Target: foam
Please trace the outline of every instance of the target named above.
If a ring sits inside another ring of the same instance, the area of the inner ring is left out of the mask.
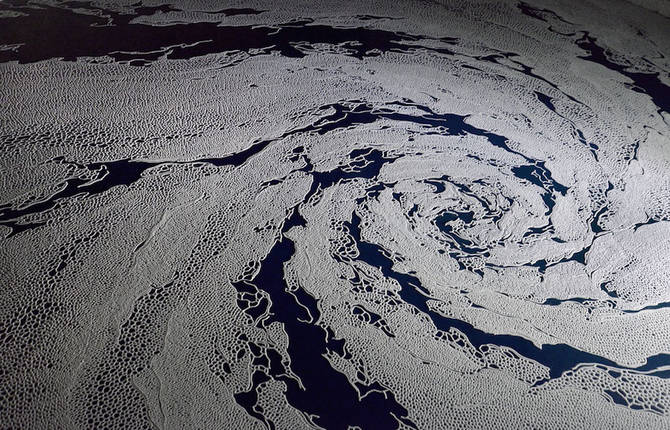
[[[98,11],[112,18],[134,17],[130,25],[170,25],[200,22],[281,28],[319,25],[332,32],[363,28],[394,42],[361,52],[361,44],[293,41],[294,57],[276,47],[195,55],[181,60],[149,55],[144,66],[106,56],[1,63],[0,200],[2,283],[5,287],[0,307],[0,428],[371,428],[382,425],[401,428],[663,428],[668,426],[669,260],[670,181],[667,142],[670,131],[659,88],[640,80],[633,89],[635,73],[659,73],[658,82],[667,87],[667,19],[627,4],[623,13],[599,1],[571,6],[560,2],[440,4],[337,2],[271,4],[250,1],[240,11],[218,11],[206,2],[180,2],[144,15],[128,2]],[[314,352],[316,376],[299,352]],[[31,11],[0,11],[2,20]],[[81,7],[80,13],[95,14],[96,2]],[[589,56],[602,46],[605,53],[600,63]]]

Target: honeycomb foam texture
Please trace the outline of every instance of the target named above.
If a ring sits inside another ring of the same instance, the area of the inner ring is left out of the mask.
[[[665,2],[552,1],[384,2],[249,2],[225,10],[207,1],[133,2],[33,2],[29,5],[0,4],[0,237],[0,428],[145,429],[305,429],[668,428],[670,423],[670,10]]]

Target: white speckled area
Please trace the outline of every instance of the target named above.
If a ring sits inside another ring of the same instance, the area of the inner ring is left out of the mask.
[[[389,1],[263,2],[45,1],[0,1],[0,429],[630,429],[670,428],[670,8],[667,1]]]

